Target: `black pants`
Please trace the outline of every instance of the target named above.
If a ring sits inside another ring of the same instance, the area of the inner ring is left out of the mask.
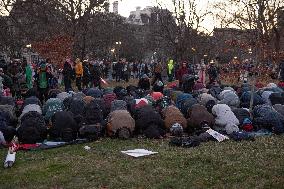
[[[82,91],[82,85],[81,87],[82,82],[82,78],[81,77],[77,77],[79,78],[76,78],[76,85],[79,91]]]
[[[122,74],[123,73],[117,72],[115,76],[116,80],[116,82],[120,82]]]
[[[94,85],[94,87],[99,87],[97,88],[101,89],[101,78],[95,78],[93,83]]]
[[[72,90],[71,83],[71,79],[67,78],[64,78],[64,84],[66,93],[67,92],[70,90]]]
[[[42,103],[47,100],[48,96],[48,88],[38,88],[38,95],[40,96],[38,96],[40,100]]]
[[[162,82],[163,82],[161,73],[154,73],[154,77],[152,83],[153,86],[157,80],[158,82],[158,80]]]
[[[124,74],[124,80],[127,82],[129,82],[129,74],[125,73]]]

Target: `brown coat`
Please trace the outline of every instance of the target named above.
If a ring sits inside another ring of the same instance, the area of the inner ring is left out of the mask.
[[[135,120],[131,117],[130,113],[126,110],[117,110],[110,113],[108,118],[107,131],[108,135],[111,136],[115,135],[118,130],[122,128],[127,128],[132,132],[134,131],[135,127]]]
[[[173,106],[170,106],[168,107],[162,111],[163,116],[165,119],[164,118],[165,123],[165,127],[168,129],[170,129],[171,128],[173,124],[178,123],[185,129],[187,126],[187,121],[181,112],[177,107]]]
[[[188,120],[188,126],[191,128],[195,128],[200,127],[201,123],[206,121],[209,126],[214,124],[215,120],[213,115],[209,113],[205,107],[199,104],[194,104],[190,110],[189,109],[188,115],[189,119]]]
[[[87,96],[83,98],[84,102],[87,104],[88,104],[96,98],[89,96]]]

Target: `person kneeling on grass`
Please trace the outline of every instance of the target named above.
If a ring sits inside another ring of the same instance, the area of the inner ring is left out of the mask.
[[[153,107],[148,105],[146,106],[144,106],[136,110],[136,114],[135,117],[136,123],[135,132],[138,134],[142,134],[146,136],[148,138],[154,139],[158,139],[163,138],[166,133],[165,129],[164,122],[161,117],[159,113],[155,111]]]
[[[174,106],[170,106],[166,108],[162,111],[162,114],[164,118],[165,124],[165,126],[169,132],[170,130],[172,135],[177,135],[181,136],[184,130],[186,129],[187,125],[187,121],[179,109]]]
[[[118,110],[114,111],[109,114],[107,126],[107,132],[108,136],[113,137],[117,137],[123,139],[127,139],[131,137],[135,128],[135,120],[131,117],[130,113],[126,110]]]

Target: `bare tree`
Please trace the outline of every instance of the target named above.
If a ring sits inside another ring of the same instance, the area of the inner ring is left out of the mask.
[[[273,55],[273,51],[276,52],[276,63],[279,59],[279,52],[280,32],[278,28],[278,23],[277,18],[278,14],[284,7],[284,0],[229,0],[227,1],[222,1],[215,3],[213,7],[215,8],[216,12],[216,17],[221,23],[221,27],[233,27],[238,28],[244,30],[254,30],[254,37],[250,36],[252,46],[256,47],[260,50],[259,54],[262,59],[265,58],[263,53],[265,53],[271,56]],[[275,49],[272,51],[268,49]]]
[[[199,36],[200,31],[208,30],[202,26],[202,23],[211,12],[205,9],[201,10],[198,6],[198,0],[172,0],[170,5],[166,5],[162,4],[162,0],[157,2],[161,10],[164,7],[171,7],[173,11],[173,15],[175,27],[173,25],[169,25],[165,19],[161,19],[160,22],[166,32],[167,30],[167,37],[176,48],[176,56],[177,60],[182,60],[187,59],[189,55],[195,56],[200,49],[197,49]]]

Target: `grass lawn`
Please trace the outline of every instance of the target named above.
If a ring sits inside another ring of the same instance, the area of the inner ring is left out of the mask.
[[[0,188],[77,188],[159,188],[163,189],[174,188],[284,188],[284,136],[274,136],[272,137],[262,137],[253,142],[243,142],[239,143],[231,141],[220,143],[215,142],[203,143],[200,147],[186,149],[174,147],[170,147],[167,140],[142,140],[136,139],[125,141],[106,139],[96,142],[83,145],[79,145],[69,146],[51,150],[41,151],[18,152],[16,162],[13,168],[9,169],[2,169],[0,175]],[[159,152],[159,154],[147,157],[135,159],[120,153],[120,151],[135,148],[144,148]],[[86,145],[90,146],[92,150],[88,151],[82,148]],[[3,158],[6,154],[6,150],[0,150]]]

